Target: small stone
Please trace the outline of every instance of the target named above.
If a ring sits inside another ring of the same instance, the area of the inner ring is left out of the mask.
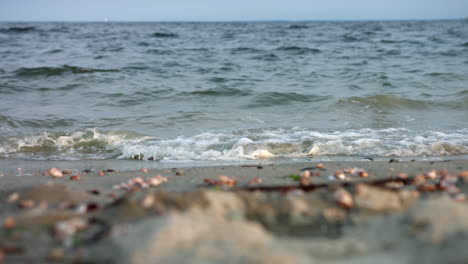
[[[426,173],[425,174],[426,179],[435,179],[437,176],[437,171],[435,170],[431,170],[433,171],[430,171]]]
[[[397,159],[391,159],[390,158],[389,163],[399,163],[399,160]]]
[[[15,193],[12,193],[8,196],[7,201],[7,202],[12,203],[16,202],[19,198],[19,194],[17,192],[13,192]]]
[[[407,179],[408,178],[408,174],[404,173],[399,173],[397,176],[398,179]]]
[[[418,187],[417,189],[422,192],[433,192],[437,190],[436,186],[434,184],[428,183],[424,183],[419,186]]]
[[[9,216],[7,217],[3,220],[2,228],[3,227],[5,229],[13,229],[11,228],[15,227],[16,223],[15,219],[13,217]]]
[[[182,170],[178,170],[174,173],[178,176],[184,176],[185,174],[186,173]]]
[[[70,174],[73,172],[70,170],[63,170],[62,173],[65,174]]]
[[[74,174],[76,175],[72,175],[68,178],[71,180],[75,181],[80,180],[80,174]]]
[[[358,177],[364,178],[368,178],[369,176],[367,172],[362,170],[360,171],[359,171],[358,175],[360,176]]]
[[[20,200],[18,205],[19,205],[20,208],[27,209],[33,208],[35,205],[35,201],[31,200]]]
[[[341,207],[346,209],[350,209],[353,205],[353,199],[351,194],[347,191],[343,189],[338,189],[340,190],[335,191],[334,195],[334,199],[337,205]]]
[[[51,176],[51,177],[58,178],[62,178],[63,176],[63,175],[62,171],[56,168],[52,168],[48,170],[47,174]]]
[[[142,168],[141,171],[144,173],[149,173],[150,171],[150,170],[146,168]]]
[[[104,176],[105,174],[105,172],[103,171],[99,171],[98,174],[98,176]]]
[[[311,174],[309,170],[306,170],[302,172],[301,171],[300,176],[302,178],[310,178]]]
[[[346,178],[345,174],[341,171],[335,171],[334,176],[336,179],[343,180]]]
[[[141,204],[143,208],[149,208],[154,204],[155,200],[154,196],[152,195],[146,195],[142,200]]]
[[[324,168],[324,167],[323,163],[320,163],[316,165],[316,168],[320,168],[318,169]]]

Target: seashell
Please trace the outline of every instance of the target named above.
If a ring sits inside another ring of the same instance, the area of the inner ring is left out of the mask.
[[[359,177],[364,178],[365,178],[369,177],[368,173],[366,171],[362,170],[361,169],[358,173]]]
[[[69,178],[69,179],[74,181],[79,180],[80,180],[80,174],[74,174],[76,175],[71,175]]]
[[[426,178],[427,179],[435,179],[437,176],[437,171],[435,170],[431,170],[433,171],[430,171],[424,174],[424,175]]]
[[[337,205],[341,207],[346,209],[350,209],[353,205],[353,199],[351,194],[347,191],[343,189],[338,189],[340,190],[335,191],[334,195],[334,199]]]
[[[63,177],[63,175],[62,171],[56,168],[50,168],[47,172],[46,174],[50,175],[50,176],[55,178],[59,178]]]
[[[345,174],[341,171],[335,171],[334,176],[336,179],[343,180],[346,178]]]

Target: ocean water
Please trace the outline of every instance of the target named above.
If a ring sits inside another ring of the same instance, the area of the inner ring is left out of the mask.
[[[400,157],[466,158],[468,154],[468,21],[454,21],[324,22],[208,23],[0,23],[0,159],[44,160],[123,159],[141,159],[159,162],[237,162],[260,159],[323,159],[339,157],[349,159]]]

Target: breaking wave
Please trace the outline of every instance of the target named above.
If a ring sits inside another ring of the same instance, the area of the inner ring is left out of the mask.
[[[89,129],[68,133],[45,133],[33,135],[9,137],[0,139],[0,157],[45,160],[70,159],[130,159],[135,158],[147,160],[166,161],[237,161],[253,159],[274,158],[298,158],[305,157],[346,156],[398,157],[464,155],[468,154],[468,128],[449,132],[437,131],[420,132],[402,128],[378,129],[362,129],[322,132],[308,129],[296,128],[276,128],[278,129],[245,130],[228,133],[203,133],[189,137],[181,136],[170,139],[162,139],[127,131],[103,131],[95,129]]]

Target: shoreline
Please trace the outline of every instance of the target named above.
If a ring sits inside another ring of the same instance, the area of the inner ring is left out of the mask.
[[[193,263],[351,263],[374,263],[378,260],[384,263],[391,263],[397,259],[399,263],[412,263],[423,258],[425,263],[438,263],[448,261],[468,260],[468,254],[456,246],[466,244],[468,208],[468,160],[406,161],[393,159],[393,161],[337,161],[276,163],[269,161],[235,165],[168,168],[149,168],[154,162],[124,161],[29,162],[29,166],[3,174],[0,180],[0,218],[2,225],[0,232],[0,257],[7,262],[23,262],[48,263],[54,261],[80,263],[187,263],[188,259]],[[43,174],[47,171],[38,166],[56,165],[63,176],[58,178]],[[115,166],[120,163],[122,167],[133,165],[132,170],[121,171]],[[70,179],[78,174],[78,180]],[[438,252],[436,258],[431,252]]]

